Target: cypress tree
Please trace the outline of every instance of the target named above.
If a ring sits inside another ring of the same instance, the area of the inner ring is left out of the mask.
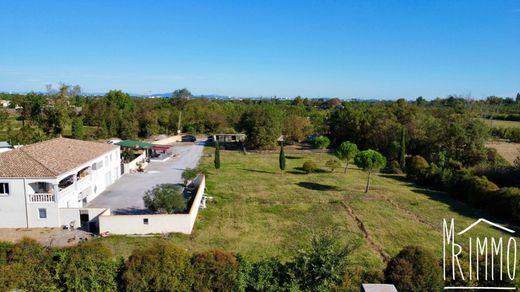
[[[220,148],[219,143],[220,142],[216,141],[215,145],[215,149],[214,166],[216,170],[220,169]]]
[[[279,161],[279,167],[282,172],[282,174],[285,169],[286,163],[285,159],[284,146],[282,141],[280,148]]]
[[[405,171],[404,170],[406,165],[406,154],[405,135],[405,129],[403,126],[402,130],[401,141],[401,149],[400,158],[400,162],[399,162],[401,170]]]

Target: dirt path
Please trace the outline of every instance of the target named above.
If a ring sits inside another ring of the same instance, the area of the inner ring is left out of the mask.
[[[385,252],[383,248],[374,241],[368,232],[362,220],[355,214],[354,210],[350,207],[343,201],[341,203],[342,205],[350,216],[355,220],[358,226],[358,227],[363,234],[365,239],[370,247],[382,258],[384,262],[388,262],[390,260],[390,256]]]

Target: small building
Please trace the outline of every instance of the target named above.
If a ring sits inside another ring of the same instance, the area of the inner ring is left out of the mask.
[[[42,227],[79,226],[82,216],[86,210],[80,210],[86,203],[94,199],[109,186],[119,179],[121,163],[119,146],[101,143],[63,138],[58,138],[21,147],[0,154],[0,228],[31,228]]]
[[[208,137],[208,142],[213,142],[217,141],[220,143],[234,143],[243,142],[247,139],[245,134],[215,134]]]
[[[2,108],[6,108],[10,106],[11,102],[7,100],[0,100],[0,107]]]
[[[360,291],[363,292],[397,292],[397,290],[394,285],[390,284],[362,284]]]

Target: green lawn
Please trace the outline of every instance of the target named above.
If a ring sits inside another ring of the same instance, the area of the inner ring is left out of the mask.
[[[484,119],[485,124],[491,127],[505,127],[509,128],[514,127],[520,127],[520,121],[499,120],[494,120],[490,121],[489,119]]]
[[[207,148],[201,164],[210,171],[207,180],[207,194],[213,198],[208,204],[208,208],[200,211],[192,235],[170,235],[170,239],[182,247],[192,251],[218,248],[242,253],[252,259],[278,256],[285,258],[295,253],[298,248],[305,247],[312,235],[323,231],[331,232],[344,243],[353,242],[359,245],[352,258],[353,262],[366,267],[383,267],[382,254],[395,255],[405,245],[421,245],[435,252],[441,257],[442,239],[442,218],[455,218],[457,232],[472,223],[476,218],[486,216],[458,201],[450,200],[446,194],[429,190],[415,185],[398,175],[380,175],[374,178],[371,191],[367,194],[363,193],[366,181],[366,174],[352,166],[345,175],[341,169],[332,174],[324,171],[307,175],[298,170],[306,159],[312,159],[322,165],[332,156],[325,154],[287,154],[287,172],[282,175],[278,170],[278,154],[252,154],[244,155],[237,152],[225,151],[221,153],[222,167],[218,172],[213,169],[212,148]],[[116,254],[126,256],[136,247],[145,246],[158,239],[116,236],[102,239]],[[497,230],[478,225],[471,233],[489,236],[501,235]]]

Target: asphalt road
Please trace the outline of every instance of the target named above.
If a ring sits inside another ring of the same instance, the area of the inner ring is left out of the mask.
[[[176,156],[164,162],[151,162],[147,167],[145,173],[130,173],[123,176],[92,201],[87,204],[86,208],[110,208],[112,213],[117,214],[137,214],[150,213],[145,207],[142,198],[145,192],[158,184],[173,184],[182,183],[181,175],[184,169],[196,167],[202,155],[204,145],[204,141],[198,141],[194,143],[175,143],[173,146],[173,152]]]

